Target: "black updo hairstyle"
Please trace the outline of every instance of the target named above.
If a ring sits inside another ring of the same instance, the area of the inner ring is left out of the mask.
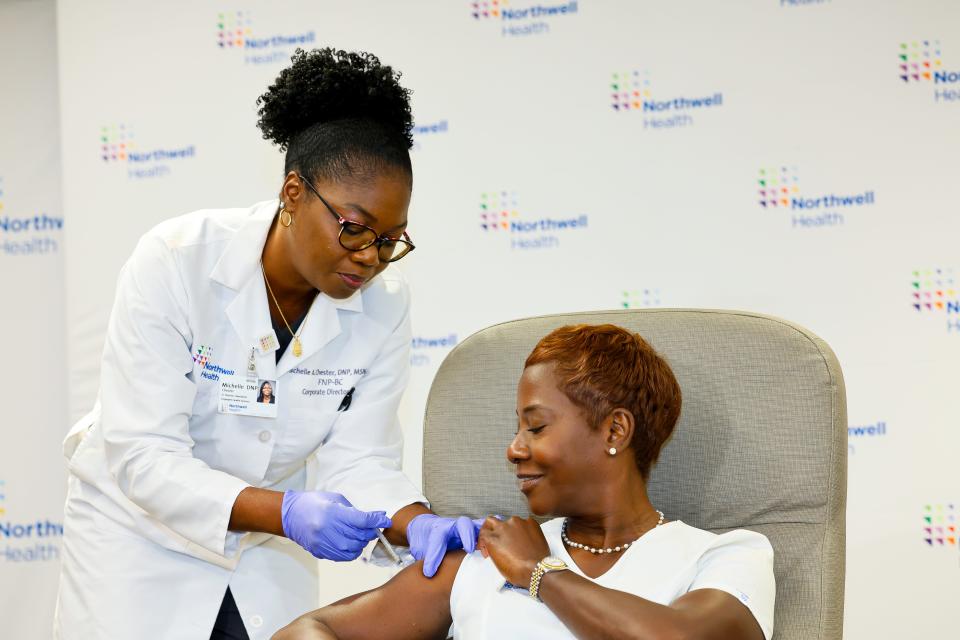
[[[272,141],[286,151],[285,172],[298,171],[308,177],[342,181],[362,181],[388,170],[400,170],[412,181],[412,172],[409,151],[413,143],[411,132],[413,124],[409,101],[410,92],[399,84],[400,74],[369,53],[357,53],[327,48],[304,51],[298,48],[292,58],[292,64],[280,72],[275,82],[257,100],[260,129],[264,138]]]

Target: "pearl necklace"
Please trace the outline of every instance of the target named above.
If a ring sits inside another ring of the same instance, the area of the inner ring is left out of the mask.
[[[567,528],[568,520],[565,518],[562,525],[561,534],[562,539],[565,544],[571,547],[582,549],[594,554],[608,554],[616,552],[624,551],[632,544],[639,540],[639,537],[629,542],[611,548],[601,549],[595,548],[579,543],[571,541],[567,536]],[[664,512],[656,510],[659,515],[658,521],[654,528],[661,526],[664,520]]]

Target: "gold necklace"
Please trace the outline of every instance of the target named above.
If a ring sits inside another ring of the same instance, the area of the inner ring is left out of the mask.
[[[260,264],[265,283],[272,299],[285,325],[292,337],[293,347],[292,346],[293,355],[298,358],[302,356],[302,345],[299,336],[304,327],[306,318],[302,321],[296,333],[292,330],[290,325],[287,321],[279,304],[273,292],[265,272],[263,264],[261,259]]]

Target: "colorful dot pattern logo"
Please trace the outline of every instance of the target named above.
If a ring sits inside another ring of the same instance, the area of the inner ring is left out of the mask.
[[[759,169],[757,181],[758,189],[758,203],[765,208],[789,207],[790,198],[799,195],[798,173],[796,167],[784,167],[772,167]]]
[[[101,157],[104,162],[126,162],[128,151],[134,148],[133,139],[133,132],[131,128],[123,124],[116,125],[102,126],[100,133],[100,143]]]
[[[508,0],[495,0],[479,1],[470,1],[471,15],[476,19],[500,19],[501,15],[501,9],[508,6]]]
[[[923,522],[922,531],[923,541],[930,547],[948,547],[957,548],[957,516],[955,505],[951,503],[945,504],[930,504],[924,505],[922,518]]]
[[[4,181],[2,176],[0,176],[0,213],[2,213],[4,206],[3,199],[5,191],[4,186]]]
[[[911,304],[916,311],[923,313],[935,313],[939,312],[954,313],[960,313],[960,300],[957,289],[955,271],[951,268],[933,268],[913,271],[911,281]]]
[[[6,493],[5,481],[0,479],[0,515],[4,515],[6,512],[4,505],[6,497],[5,493]]]
[[[898,61],[899,77],[905,82],[931,81],[932,73],[942,67],[940,40],[924,40],[910,42],[901,42],[898,55]]]
[[[206,367],[207,362],[212,355],[212,348],[205,345],[201,345],[194,351],[193,358],[194,362],[198,364],[201,369]]]
[[[483,230],[488,232],[499,231],[508,231],[510,227],[510,220],[518,217],[519,213],[517,209],[517,192],[497,191],[481,193],[480,202],[480,225]]]
[[[645,71],[633,70],[629,71],[612,73],[610,85],[611,94],[611,106],[616,111],[641,110],[643,101],[651,98],[649,73]]]
[[[621,305],[623,309],[633,309],[655,307],[660,306],[661,302],[659,289],[639,289],[635,290],[625,290],[622,292]]]
[[[245,39],[252,35],[252,20],[250,11],[218,12],[217,26],[218,32],[218,46],[223,49],[232,48],[243,48]]]

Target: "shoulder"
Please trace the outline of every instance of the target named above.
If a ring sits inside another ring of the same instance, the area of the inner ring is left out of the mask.
[[[168,219],[160,223],[144,234],[143,239],[161,243],[172,251],[198,245],[206,245],[232,240],[237,232],[253,218],[271,214],[276,206],[276,201],[265,201],[248,207],[219,209],[201,209]]]
[[[139,240],[124,268],[133,279],[144,284],[166,282],[173,284],[180,280],[191,280],[182,274],[210,273],[226,249],[245,227],[249,227],[251,232],[262,227],[264,234],[276,205],[276,201],[267,201],[245,208],[217,209],[198,210],[163,221],[145,233]]]
[[[213,245],[229,243],[237,234],[239,230],[256,218],[267,216],[276,205],[275,201],[265,201],[246,208],[202,209],[184,214],[162,221],[146,232],[140,239],[130,259],[133,264],[152,263],[168,260],[171,256],[198,248],[201,252]]]
[[[768,539],[758,532],[742,529],[733,530],[720,534],[697,528],[680,521],[674,521],[664,526],[662,539],[669,544],[684,548],[688,554],[694,557],[721,554],[740,549],[753,551],[763,555],[768,555],[772,559],[773,551]]]
[[[720,534],[705,532],[704,545],[695,558],[695,572],[688,590],[713,589],[727,592],[748,608],[761,627],[765,638],[771,638],[773,627],[776,587],[773,560],[773,549],[765,535],[752,531],[740,529]]]

